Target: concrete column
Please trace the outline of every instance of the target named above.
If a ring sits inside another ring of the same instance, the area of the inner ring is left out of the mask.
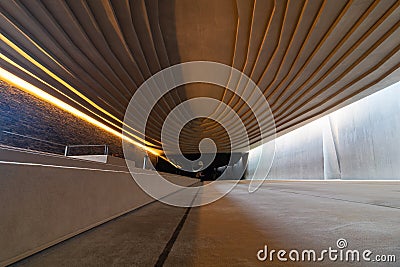
[[[322,123],[323,147],[322,145],[323,151],[324,180],[331,179],[341,179],[340,165],[337,152],[334,138],[331,125],[330,116],[325,116],[327,117],[322,118]]]

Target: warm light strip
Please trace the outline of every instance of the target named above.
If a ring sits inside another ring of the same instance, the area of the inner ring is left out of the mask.
[[[97,120],[82,112],[59,99],[49,94],[33,85],[29,83],[9,72],[0,67],[0,78],[8,83],[17,87],[33,95],[54,105],[74,115],[79,118],[84,120],[122,139],[127,141],[136,146],[157,156],[160,156],[160,151],[156,149],[150,148],[128,137]]]
[[[17,68],[31,76],[57,92],[61,94],[78,105],[104,121],[120,130],[138,140],[150,146],[154,146],[153,144],[133,134],[112,122],[101,116],[72,98],[48,83],[29,71],[24,68],[13,61],[1,53],[0,54],[0,59],[4,59],[3,60]]]
[[[126,126],[132,130],[138,133],[144,135],[137,130],[126,124],[122,121],[104,109],[99,106],[87,97],[59,77],[44,66],[30,56],[15,44],[2,34],[0,32],[0,40],[1,40],[17,52],[26,59],[39,68],[51,77],[57,81],[84,100],[98,110],[112,118],[116,121]],[[135,138],[140,139],[142,143],[147,143],[150,145],[154,146],[154,145],[143,139],[139,137],[135,136]]]

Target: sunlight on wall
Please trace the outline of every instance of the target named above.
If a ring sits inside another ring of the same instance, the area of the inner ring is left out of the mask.
[[[344,179],[400,179],[400,82],[388,87],[314,121],[277,138],[275,156],[271,169],[267,177],[271,179],[332,179],[326,175]],[[249,151],[248,174],[256,167],[254,160],[263,148],[261,146]]]

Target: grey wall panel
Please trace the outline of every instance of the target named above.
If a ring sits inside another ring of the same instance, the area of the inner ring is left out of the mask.
[[[275,141],[275,156],[269,173],[267,177],[269,179],[323,179],[324,175],[323,164],[323,152],[322,147],[323,143],[322,132],[321,133],[319,122],[317,121],[309,124],[304,127],[295,130],[287,134],[277,138]],[[250,151],[249,156],[249,161],[247,173],[248,178],[253,173],[256,166],[256,161],[258,153],[257,148]],[[260,165],[264,162],[269,162],[266,158],[262,158]],[[267,157],[271,156],[267,152]],[[264,177],[254,177],[259,179]]]
[[[295,130],[289,134],[276,139],[276,151],[274,160],[268,178],[271,179],[321,179],[323,176],[322,137],[318,124],[312,123],[307,126],[307,134],[304,134],[304,129]]]
[[[323,145],[324,177],[325,180],[330,179],[341,179],[340,165],[338,156],[337,151],[337,145],[333,136],[331,124],[331,120],[329,116],[321,119],[322,130],[323,134]]]
[[[331,115],[332,125],[338,141],[338,153],[341,166],[341,173],[342,179],[400,179],[400,85],[396,84],[335,112]]]
[[[270,179],[374,179],[383,180],[400,179],[400,82],[319,119],[293,131],[281,136],[275,140],[276,144],[275,158],[267,178]],[[250,151],[247,178],[254,172],[256,156],[260,147]]]
[[[51,167],[38,164],[34,165],[27,163],[0,162],[0,267],[21,259],[118,216],[151,202],[152,198],[142,191],[132,178],[129,172],[114,170],[107,170],[101,169],[57,166]],[[199,180],[175,175],[168,175],[167,179],[176,184],[188,186]],[[152,179],[156,172],[138,169],[139,175],[146,175],[146,179]]]

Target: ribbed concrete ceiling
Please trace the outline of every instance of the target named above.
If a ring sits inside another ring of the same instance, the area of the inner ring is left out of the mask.
[[[131,97],[142,83],[153,74],[171,65],[191,61],[213,61],[229,65],[243,72],[256,82],[270,104],[275,120],[278,134],[295,128],[307,121],[350,102],[356,98],[375,91],[399,79],[400,55],[400,2],[395,0],[370,1],[318,0],[247,0],[177,0],[173,1],[143,0],[88,1],[32,0],[17,1],[1,0],[0,5],[0,25],[2,34],[38,62],[95,103],[121,120]],[[191,84],[176,88],[162,99],[155,108],[147,125],[146,138],[157,146],[160,136],[160,130],[168,112],[184,100],[204,96],[221,100],[238,112],[247,129],[253,145],[260,139],[255,120],[245,102],[225,88],[207,84]],[[74,106],[80,107],[65,96],[65,94],[95,112],[100,113],[66,86],[61,84],[7,44],[1,42],[1,53],[49,84],[60,90],[64,95],[3,60],[1,66]],[[206,119],[196,119],[182,129],[180,141],[183,152],[196,152],[199,139],[209,136],[213,137],[220,152],[229,150],[226,133],[219,123]]]

